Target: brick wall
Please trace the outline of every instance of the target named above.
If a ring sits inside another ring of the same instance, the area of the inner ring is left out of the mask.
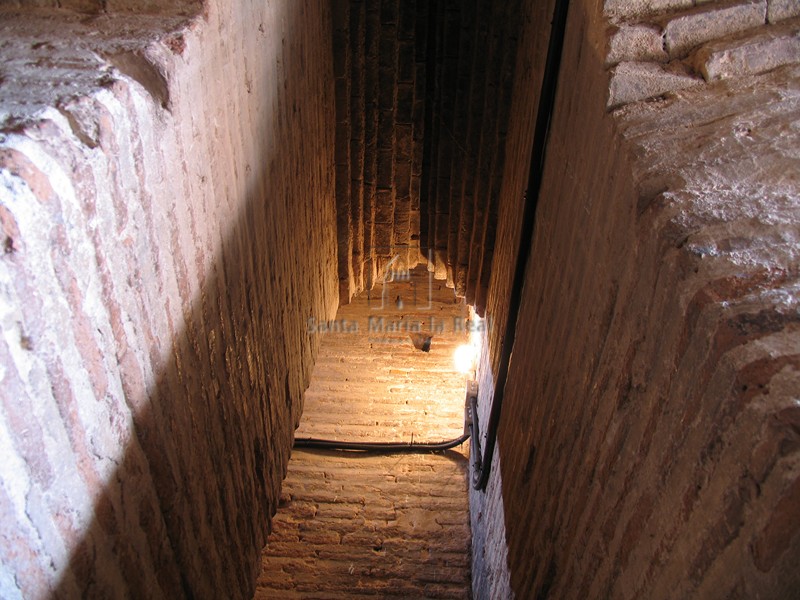
[[[797,148],[798,66],[789,65],[739,70],[732,76],[708,78],[689,88],[631,98],[621,110],[607,111],[619,70],[608,72],[608,24],[597,3],[573,2],[543,190],[499,439],[511,586],[518,597],[586,598],[791,597],[800,584],[800,525],[798,508],[797,349],[799,340],[797,294],[800,261],[796,249],[798,213]],[[750,33],[723,31],[676,58],[695,62],[701,48],[710,57],[720,48],[735,58],[750,34],[791,40],[791,21],[769,26],[760,21]],[[735,4],[657,8],[663,22],[739,6]],[[624,23],[652,23],[650,8]],[[488,315],[502,311],[502,300],[490,294]],[[503,551],[488,551],[495,558],[485,578],[503,558]]]
[[[714,81],[767,72],[782,65],[797,62],[800,49],[800,3],[784,0],[715,0],[702,2],[689,0],[662,0],[651,2],[620,0],[607,0],[604,5],[604,13],[609,23],[606,63],[611,73],[608,107],[613,108],[632,102],[655,97]]]
[[[156,14],[163,16],[167,14],[182,14],[186,16],[197,13],[202,4],[202,0],[169,0],[165,2],[157,0],[0,0],[0,10],[22,10],[29,11],[33,9],[62,9],[66,11],[73,11],[87,15],[99,15],[110,13]]]
[[[489,412],[508,314],[508,303],[519,242],[522,209],[526,194],[535,122],[548,44],[545,25],[551,22],[554,2],[525,2],[516,16],[520,24],[519,51],[516,60],[515,77],[511,95],[502,182],[497,199],[498,215],[490,278],[487,290],[487,329],[478,370],[479,384],[479,419],[482,424],[488,423]],[[504,510],[501,495],[501,453],[499,443],[493,456],[493,467],[486,493],[470,490],[471,525],[473,534],[473,590],[477,597],[505,598],[511,595],[508,567]],[[484,426],[480,434],[485,438],[486,430]]]
[[[508,128],[510,96],[515,76],[521,3],[515,0],[501,3],[484,0],[338,0],[333,3],[337,121],[336,172],[340,291],[343,301],[372,285],[396,255],[400,264],[416,265],[420,260],[483,314],[490,277],[499,207],[497,203],[505,161],[505,139]]]
[[[3,598],[66,597],[250,597],[285,465],[318,340],[305,327],[307,317],[331,318],[337,303],[333,172],[333,85],[330,58],[331,19],[324,3],[208,2],[197,17],[177,5],[160,8],[165,14],[120,15],[113,10],[88,17],[68,10],[4,12],[0,20],[0,217],[3,252],[0,261],[0,453],[3,457],[0,491],[0,594]]]
[[[375,280],[399,244],[433,251],[430,268],[490,317],[489,346],[481,365],[481,411],[486,411],[503,328],[551,3],[349,1],[320,3],[116,2],[26,2],[0,1],[0,230],[2,486],[2,596],[89,595],[247,596],[253,581],[317,344],[306,319],[331,317],[340,291],[343,301]],[[797,281],[797,2],[580,2],[573,5],[545,184],[495,470],[488,495],[472,502],[476,591],[496,595],[513,588],[519,597],[785,596],[798,586]],[[460,595],[468,575],[459,546],[448,585]],[[335,458],[326,494],[349,473]]]
[[[265,552],[256,598],[470,598],[470,536],[467,501],[467,446],[434,455],[372,455],[294,450],[281,494],[281,502]],[[423,267],[416,268],[412,281],[389,283],[382,303],[383,282],[339,309],[335,323],[344,324],[347,329],[326,333],[305,399],[305,411],[296,437],[317,437],[350,441],[435,442],[459,437],[464,429],[465,376],[454,369],[453,350],[468,339],[462,328],[467,312],[465,304]],[[416,327],[433,335],[428,353],[415,348],[404,327]],[[382,327],[376,320],[371,331],[368,319],[383,318]]]
[[[492,470],[485,491],[475,491],[470,481],[469,496],[470,518],[472,537],[472,589],[474,598],[513,598],[508,563],[508,549],[506,537],[506,524],[502,490],[500,447],[496,444],[492,458]],[[478,369],[479,394],[478,399],[478,419],[482,448],[485,447],[486,431],[495,382],[489,363],[489,336],[484,336],[481,346],[481,354]]]

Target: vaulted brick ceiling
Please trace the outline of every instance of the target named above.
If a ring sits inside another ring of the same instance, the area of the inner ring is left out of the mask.
[[[336,188],[338,221],[340,298],[344,304],[358,291],[369,288],[390,262],[413,265],[426,259],[438,278],[445,278],[457,293],[483,312],[489,280],[497,216],[497,199],[503,171],[505,139],[516,60],[519,0],[500,3],[485,0],[335,0],[333,9],[336,119]]]

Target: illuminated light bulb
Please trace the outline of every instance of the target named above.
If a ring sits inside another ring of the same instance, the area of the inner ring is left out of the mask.
[[[469,374],[474,368],[477,357],[476,348],[472,345],[466,344],[460,346],[455,350],[454,357],[454,363],[457,370],[464,374]]]

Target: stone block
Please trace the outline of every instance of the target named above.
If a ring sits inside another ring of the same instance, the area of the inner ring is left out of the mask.
[[[384,189],[382,188],[377,190],[375,210],[375,223],[390,224],[392,223],[394,216],[394,210],[393,191],[390,189]]]
[[[613,65],[626,61],[648,61],[667,62],[668,57],[664,47],[661,30],[652,25],[623,25],[613,31],[609,40],[608,55],[606,59],[606,65]]]
[[[725,6],[708,5],[687,14],[681,15],[668,21],[664,27],[665,48],[671,58],[681,57],[686,55],[691,49],[705,42],[757,27],[764,24],[766,20],[766,0],[762,0],[754,2],[747,1]]]
[[[395,129],[395,153],[407,161],[411,155],[413,145],[412,126],[406,123],[407,124],[398,124]]]
[[[769,23],[773,23],[800,16],[800,3],[796,0],[768,0],[767,19]]]
[[[703,80],[688,73],[678,65],[662,65],[644,62],[624,62],[616,66],[612,71],[607,108],[612,109],[628,103],[655,97],[674,91],[690,88],[703,83]]]
[[[403,161],[398,161],[395,168],[396,170],[395,178],[396,186],[396,191],[398,198],[408,198],[410,194],[411,171],[409,162],[407,160]]]
[[[606,0],[604,4],[604,12],[612,21],[621,22],[636,17],[643,17],[660,14],[668,11],[672,11],[683,8],[689,8],[693,6],[693,0]]]
[[[394,112],[392,109],[382,110],[379,113],[377,138],[378,142],[378,147],[383,150],[388,150],[392,148],[394,144],[394,129],[395,123],[394,116]]]
[[[377,186],[380,188],[391,188],[393,181],[394,152],[391,148],[389,149],[382,149],[378,151],[377,170]]]
[[[800,26],[785,27],[775,26],[767,29],[757,35],[734,41],[725,41],[713,42],[702,47],[695,55],[693,61],[696,70],[701,73],[707,81],[737,77],[762,73],[787,64],[800,62]]]
[[[385,249],[390,248],[393,244],[393,224],[390,222],[380,222],[376,221],[375,226],[375,244],[376,248],[381,249],[381,253],[385,253]]]

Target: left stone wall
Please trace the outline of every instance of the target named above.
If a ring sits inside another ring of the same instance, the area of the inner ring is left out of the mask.
[[[150,15],[43,9],[4,13],[0,22],[0,419],[0,595],[4,598],[83,597],[250,597],[286,463],[318,342],[304,327],[308,318],[332,319],[338,303],[333,175],[333,91],[330,17],[326,2],[245,2],[182,6]]]

